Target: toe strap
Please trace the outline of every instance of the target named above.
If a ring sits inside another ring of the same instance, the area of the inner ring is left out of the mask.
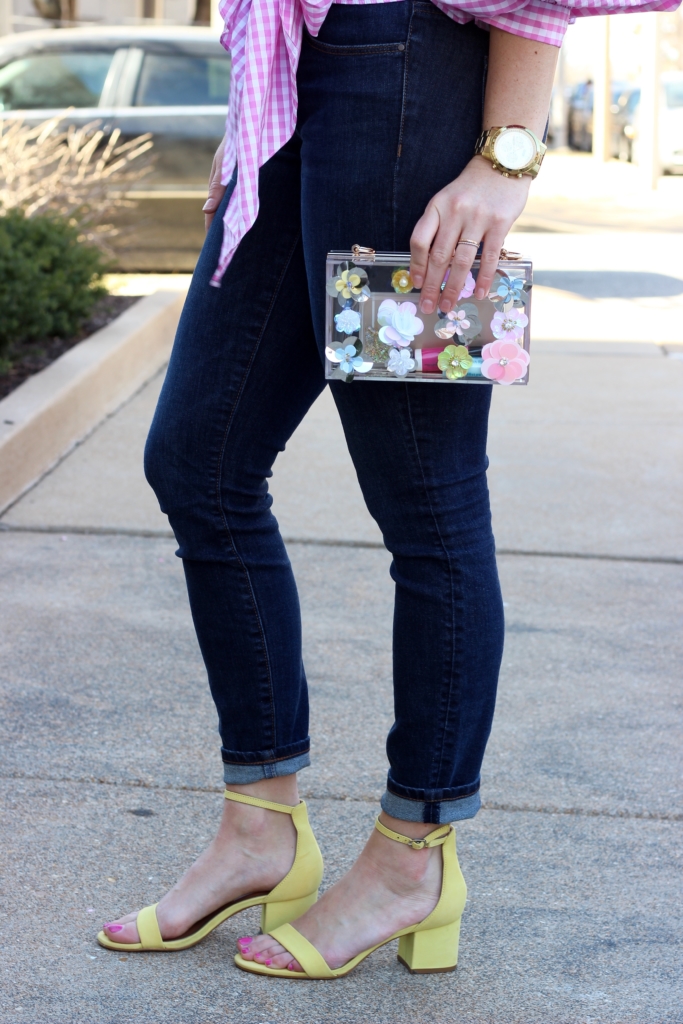
[[[140,942],[143,949],[158,950],[164,949],[165,945],[160,932],[156,914],[156,904],[145,907],[139,912],[136,921]]]
[[[290,924],[284,924],[270,932],[271,936],[286,949],[299,964],[310,978],[323,979],[336,977],[334,973],[317,949]]]

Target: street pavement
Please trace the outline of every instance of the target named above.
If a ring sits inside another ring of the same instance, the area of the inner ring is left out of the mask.
[[[395,1024],[417,1019],[443,1024],[671,1024],[683,1023],[683,986],[680,973],[682,813],[680,623],[683,558],[682,488],[683,266],[659,235],[629,249],[612,234],[584,237],[582,250],[568,237],[537,234],[515,239],[536,261],[535,330],[529,388],[495,389],[489,448],[491,493],[508,626],[497,714],[483,772],[483,811],[457,828],[461,862],[469,887],[458,970],[452,975],[410,976],[389,945],[335,985],[279,983],[242,974],[231,964],[236,937],[258,927],[257,913],[242,914],[185,954],[114,954],[98,948],[93,937],[101,921],[159,898],[210,837],[221,811],[219,741],[172,536],[141,473],[141,451],[163,374],[106,421],[0,520],[4,715],[0,724],[0,778],[4,856],[0,1021],[105,1024]],[[391,721],[391,581],[379,531],[364,507],[332,403],[324,393],[274,467],[274,505],[299,582],[312,710],[313,765],[299,777],[332,882],[352,863],[372,824],[386,771],[384,738]],[[658,246],[665,266],[652,262]]]

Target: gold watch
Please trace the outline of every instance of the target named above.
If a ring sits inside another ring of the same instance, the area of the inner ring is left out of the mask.
[[[505,177],[514,176],[521,178],[524,173],[536,178],[547,149],[546,145],[529,129],[519,125],[493,127],[483,131],[479,137],[475,146],[475,155],[480,155],[491,161],[494,169],[500,171]]]

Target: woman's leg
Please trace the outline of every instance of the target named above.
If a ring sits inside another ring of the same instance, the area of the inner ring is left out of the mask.
[[[300,164],[298,140],[294,140],[262,168],[260,184],[261,214],[238,251],[220,290],[209,286],[221,242],[221,215],[215,218],[193,278],[146,451],[146,473],[175,532],[186,575],[192,613],[218,714],[225,782],[230,788],[279,803],[297,804],[296,771],[308,763],[308,702],[302,661],[299,604],[291,568],[271,507],[267,484],[275,458],[324,386],[322,367],[313,336],[300,234]],[[245,893],[271,890],[290,869],[295,852],[295,833],[289,816],[224,800],[223,819],[217,837],[176,886],[158,903],[157,914],[163,939],[181,936],[193,922]],[[109,936],[119,942],[138,941],[134,913],[108,927]]]
[[[491,391],[489,386],[362,382],[331,384],[363,494],[393,556],[391,572],[396,585],[394,632],[395,721],[387,745],[390,769],[381,818],[390,828],[418,839],[432,831],[435,823],[474,816],[477,811],[480,767],[492,719],[502,647],[503,621],[486,482],[486,430]],[[327,250],[348,249],[356,242],[380,251],[408,251],[411,231],[431,197],[458,174],[470,158],[480,129],[488,36],[473,26],[457,26],[430,3],[405,2],[363,7],[333,6],[318,39],[305,44],[299,73],[303,230],[315,331],[322,346],[324,321],[324,259]],[[356,865],[296,925],[334,968],[399,929],[424,919],[437,903],[441,884],[440,850],[413,851],[374,832]],[[254,940],[247,955],[285,967],[292,958],[266,936]]]

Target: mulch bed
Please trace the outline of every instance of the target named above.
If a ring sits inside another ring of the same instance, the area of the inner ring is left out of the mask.
[[[0,399],[5,397],[28,378],[46,367],[72,347],[108,324],[138,300],[139,296],[104,296],[94,307],[90,316],[83,324],[78,334],[70,338],[46,338],[22,343],[10,348],[5,357],[10,363],[9,369],[0,371]]]

